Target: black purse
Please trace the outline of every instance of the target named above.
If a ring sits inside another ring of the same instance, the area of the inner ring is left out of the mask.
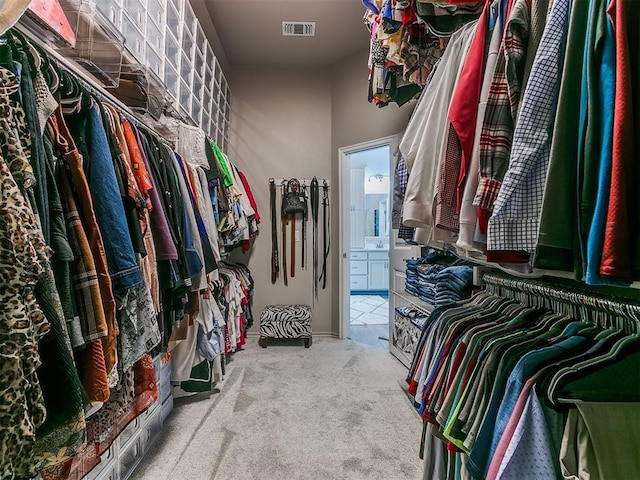
[[[302,214],[305,219],[307,216],[308,208],[306,195],[302,191],[300,183],[297,179],[290,179],[287,184],[287,191],[282,198],[281,209],[281,213],[284,215],[289,215]]]

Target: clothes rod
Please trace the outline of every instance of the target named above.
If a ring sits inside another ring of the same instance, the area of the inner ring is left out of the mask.
[[[98,96],[102,97],[102,100],[109,102],[142,126],[150,131],[163,141],[167,142],[166,136],[157,131],[147,120],[116,97],[104,87],[100,80],[76,63],[73,59],[65,57],[57,51],[47,42],[37,37],[34,32],[24,25],[18,22],[14,27],[26,37],[30,41],[36,43],[44,49],[47,54],[63,68],[73,74],[87,86]]]
[[[640,331],[640,303],[633,299],[615,296],[585,289],[580,285],[572,286],[558,285],[547,281],[517,278],[495,272],[485,272],[481,277],[488,291],[494,293],[505,293],[510,297],[520,301],[526,298],[535,302],[535,298],[545,304],[545,300],[556,301],[575,307],[576,311],[581,311],[588,318],[594,318],[591,312],[604,312],[617,319],[618,327],[628,333],[635,333]]]
[[[276,185],[279,186],[286,183],[294,177],[288,179],[276,178],[269,178],[269,181],[273,180]],[[303,178],[303,179],[297,178],[300,182],[301,186],[309,187],[312,179]],[[319,186],[322,187],[325,183],[329,188],[330,183],[327,179],[318,179]]]

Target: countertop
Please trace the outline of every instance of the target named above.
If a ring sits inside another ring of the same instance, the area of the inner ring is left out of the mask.
[[[384,248],[377,248],[373,247],[371,248],[351,248],[350,251],[355,252],[388,252],[389,248],[388,247]]]

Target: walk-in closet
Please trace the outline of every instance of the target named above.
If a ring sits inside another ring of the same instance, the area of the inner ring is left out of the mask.
[[[0,0],[0,480],[615,480],[640,478],[640,134],[640,0]]]

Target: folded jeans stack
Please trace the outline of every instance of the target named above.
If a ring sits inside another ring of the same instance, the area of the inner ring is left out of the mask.
[[[438,275],[435,292],[435,305],[438,306],[468,298],[472,284],[473,271],[471,267],[463,265],[454,265],[443,269]]]

